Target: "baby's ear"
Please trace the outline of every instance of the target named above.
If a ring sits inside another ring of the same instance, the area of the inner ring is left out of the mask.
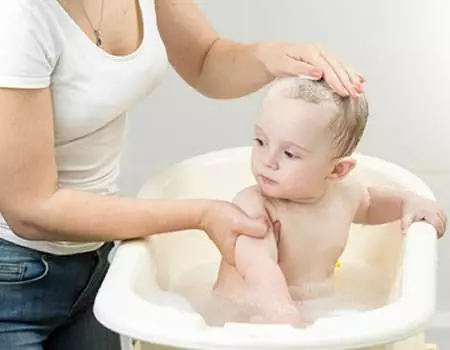
[[[348,157],[344,157],[337,160],[336,160],[330,173],[327,179],[333,181],[337,181],[342,179],[350,173],[354,168],[356,164],[356,160],[352,158]]]

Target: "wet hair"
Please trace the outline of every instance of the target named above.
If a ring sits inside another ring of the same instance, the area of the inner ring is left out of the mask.
[[[369,113],[367,100],[363,92],[357,97],[344,97],[334,92],[330,86],[323,80],[312,80],[299,77],[294,78],[282,78],[272,82],[271,86],[280,84],[279,92],[286,98],[300,99],[307,102],[330,107],[335,114],[328,126],[329,131],[333,138],[333,143],[338,157],[350,156],[359,143],[365,129]]]

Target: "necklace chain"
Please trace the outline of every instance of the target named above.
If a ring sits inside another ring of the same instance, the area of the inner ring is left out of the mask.
[[[92,24],[91,20],[87,14],[87,13],[82,0],[81,3],[82,9],[84,13],[84,15],[89,23],[93,31],[96,41],[96,45],[100,47],[101,45],[102,47],[102,35],[100,30],[103,19],[104,0],[101,0],[101,7],[100,18],[98,26],[96,27]]]

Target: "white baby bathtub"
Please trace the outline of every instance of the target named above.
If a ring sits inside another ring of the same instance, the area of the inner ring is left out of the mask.
[[[355,349],[398,349],[392,344],[421,334],[434,311],[435,301],[436,250],[437,240],[434,228],[426,223],[413,223],[406,238],[402,238],[398,223],[368,227],[356,225],[352,228],[348,245],[341,259],[341,268],[336,271],[336,286],[340,291],[349,291],[358,297],[358,301],[372,303],[374,308],[360,313],[322,318],[308,328],[296,329],[288,325],[261,325],[228,323],[223,327],[208,327],[201,315],[192,310],[183,295],[183,287],[194,286],[202,293],[213,284],[220,256],[216,248],[202,231],[186,231],[155,236],[151,238],[125,242],[119,245],[109,271],[97,296],[94,309],[96,316],[101,323],[120,334],[149,344],[161,344],[187,349],[310,349],[332,350]],[[235,193],[253,182],[250,170],[250,148],[242,147],[213,152],[195,157],[171,166],[150,179],[140,192],[141,198],[177,198],[202,197],[231,200]],[[357,154],[358,164],[355,171],[366,182],[413,190],[429,198],[434,198],[429,188],[418,178],[404,169],[380,159]],[[147,345],[149,349],[163,349],[155,345]]]

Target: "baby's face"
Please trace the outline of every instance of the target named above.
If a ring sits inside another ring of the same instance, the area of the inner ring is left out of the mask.
[[[280,96],[272,96],[263,100],[255,126],[252,156],[252,170],[256,180],[262,190],[267,196],[285,199],[303,201],[313,200],[324,191],[327,176],[332,172],[334,152],[332,138],[327,128],[334,114],[329,108],[300,100],[290,99]]]

